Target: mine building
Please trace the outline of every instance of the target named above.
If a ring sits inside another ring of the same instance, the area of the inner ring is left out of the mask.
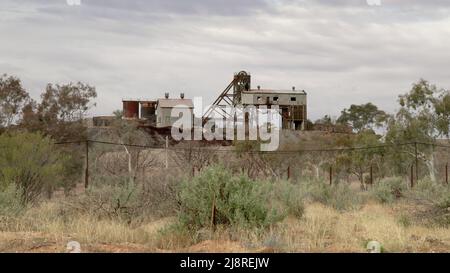
[[[202,120],[204,125],[213,115],[219,113],[226,119],[224,112],[219,109],[229,106],[254,106],[259,107],[264,106],[270,109],[274,106],[278,106],[282,119],[282,129],[291,130],[307,130],[307,93],[303,90],[297,90],[294,86],[290,89],[266,89],[259,86],[252,88],[251,75],[245,71],[235,73],[232,80],[222,93],[220,93],[210,108],[206,109],[202,117],[195,117]],[[137,120],[144,126],[156,128],[165,128],[172,127],[175,121],[179,119],[179,115],[172,114],[173,108],[186,108],[194,120],[194,106],[191,99],[186,99],[183,92],[178,98],[170,98],[167,92],[164,97],[156,100],[134,99],[123,99],[123,119]]]
[[[157,100],[156,107],[156,119],[157,117],[156,126],[157,128],[172,127],[173,125],[180,117],[177,111],[173,112],[174,108],[180,109],[184,112],[188,112],[191,116],[190,120],[192,121],[191,129],[193,125],[194,115],[193,108],[194,110],[193,100],[184,98],[184,93],[180,93],[180,98],[170,98],[168,93],[166,93],[164,98]]]
[[[157,101],[153,100],[137,99],[123,99],[123,119],[137,119],[146,121],[150,124],[156,123],[156,107]]]

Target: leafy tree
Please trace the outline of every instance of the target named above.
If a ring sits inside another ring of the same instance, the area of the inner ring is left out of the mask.
[[[341,112],[341,116],[338,118],[337,122],[343,124],[350,124],[356,132],[360,132],[367,129],[375,129],[375,127],[381,127],[388,117],[385,111],[379,110],[377,106],[371,103],[367,103],[360,105],[351,105],[349,109],[345,109]]]
[[[399,96],[399,103],[401,108],[394,117],[390,119],[386,136],[386,143],[422,142],[433,144],[440,136],[448,136],[449,132],[450,99],[448,91],[438,88],[422,78],[419,82],[415,83],[409,93]],[[412,164],[415,153],[415,147],[411,146],[404,147],[394,146],[391,150],[391,156],[397,167],[404,170],[407,164]],[[426,164],[431,181],[436,181],[435,172],[435,167],[434,150],[432,145],[418,145],[418,158]]]
[[[48,84],[45,91],[41,96],[41,102],[38,104],[28,104],[24,109],[24,118],[22,122],[22,126],[31,131],[39,131],[56,139],[61,141],[72,140],[78,140],[86,138],[86,127],[83,120],[88,110],[95,105],[91,103],[92,98],[96,98],[97,94],[94,87],[79,82],[76,84],[71,83],[64,85],[56,85]]]
[[[344,169],[349,173],[355,175],[361,183],[361,189],[366,189],[365,185],[364,176],[370,169],[371,166],[376,173],[381,167],[384,152],[383,148],[377,147],[381,144],[380,137],[371,130],[366,130],[361,132],[352,138],[346,138],[343,143],[339,144],[345,147],[371,147],[368,149],[356,149],[343,152],[336,157],[337,169]]]
[[[434,105],[437,117],[436,124],[436,128],[441,136],[444,136],[448,138],[450,137],[450,92],[448,91],[443,90],[440,95],[438,100],[436,101]]]
[[[13,76],[8,76],[5,74],[0,77],[0,127],[4,127],[7,128],[20,118],[22,111],[23,107],[27,104],[31,102],[29,95],[22,86],[20,79]]]

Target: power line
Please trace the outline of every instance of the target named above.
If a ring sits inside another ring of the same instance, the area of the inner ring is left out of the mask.
[[[379,145],[371,146],[355,147],[339,148],[317,149],[303,149],[287,151],[246,151],[242,153],[259,154],[293,154],[305,152],[341,152],[350,151],[367,150],[380,149],[392,147],[406,146],[418,144],[423,145],[441,147],[446,148],[450,148],[450,146],[442,144],[419,142],[408,142],[404,143],[396,143]],[[78,141],[73,141],[53,143],[56,145],[73,144],[80,144],[86,142],[102,144],[111,145],[123,146],[147,149],[165,149],[165,147],[159,146],[155,146],[136,144],[122,143],[105,141],[95,140],[82,140]],[[239,151],[219,149],[215,148],[207,148],[195,147],[191,148],[179,147],[169,147],[168,150],[181,150],[185,151],[200,150],[212,152],[239,152]]]

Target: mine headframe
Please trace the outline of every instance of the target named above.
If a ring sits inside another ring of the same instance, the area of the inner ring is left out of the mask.
[[[235,106],[241,104],[241,98],[242,92],[251,90],[251,78],[250,74],[245,71],[240,72],[235,74],[233,79],[229,85],[225,88],[213,103],[206,111],[202,118],[203,124],[205,124],[211,117],[213,112],[219,115],[219,117],[227,118],[230,114],[226,112],[224,108],[228,106]]]

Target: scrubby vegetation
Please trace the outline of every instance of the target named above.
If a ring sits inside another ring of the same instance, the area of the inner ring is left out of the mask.
[[[365,242],[379,240],[386,252],[431,251],[449,251],[450,190],[442,178],[448,156],[447,148],[438,149],[439,137],[448,136],[449,94],[422,80],[415,84],[410,92],[398,98],[401,108],[395,115],[389,115],[372,104],[354,105],[342,112],[341,118],[334,121],[327,117],[320,122],[353,126],[354,134],[337,135],[320,132],[284,132],[279,153],[258,153],[258,142],[236,142],[216,153],[204,143],[170,143],[172,150],[151,149],[147,146],[163,147],[166,140],[157,134],[150,135],[133,122],[122,120],[119,112],[107,130],[87,129],[83,115],[92,105],[90,99],[96,97],[95,88],[85,84],[48,85],[39,103],[30,99],[17,78],[2,76],[0,80],[0,208],[0,252],[17,249],[17,236],[36,236],[63,246],[67,240],[79,240],[91,250],[99,250],[92,245],[137,244],[142,251],[209,251],[190,248],[209,241],[239,243],[239,251],[331,251],[365,251]],[[33,241],[32,245],[20,244],[24,251],[40,249]],[[380,125],[387,132],[382,136],[375,133]],[[411,177],[416,187],[411,188]],[[52,251],[65,251],[59,248]]]
[[[142,181],[131,182],[127,177],[108,181],[94,181],[85,193],[47,201],[27,207],[22,206],[20,195],[12,184],[2,192],[0,204],[0,230],[4,232],[36,232],[71,237],[88,245],[94,245],[103,242],[117,243],[130,242],[149,249],[163,249],[182,250],[205,240],[235,240],[252,249],[264,249],[272,251],[326,251],[328,245],[333,245],[343,251],[364,251],[364,242],[371,240],[381,241],[386,252],[407,250],[404,245],[394,243],[369,220],[385,221],[380,227],[389,223],[391,229],[398,229],[413,235],[418,230],[429,230],[430,234],[424,237],[427,241],[431,234],[446,234],[442,228],[448,227],[449,188],[426,179],[419,181],[416,188],[410,190],[403,178],[386,178],[379,181],[367,192],[343,181],[333,186],[318,179],[280,180],[253,180],[243,174],[235,175],[219,164],[206,169],[194,177],[174,176],[155,177],[146,183]],[[404,205],[415,204],[426,204],[425,211],[432,212],[425,223],[416,213]],[[387,210],[398,207],[399,211],[394,217]],[[160,181],[172,181],[170,185],[166,184]],[[419,252],[420,246],[412,244]],[[350,234],[357,234],[352,239]]]
[[[372,187],[370,191],[371,195],[381,203],[391,203],[398,199],[402,197],[406,190],[406,183],[403,178],[397,177],[390,178],[385,178],[381,180]]]
[[[282,220],[285,216],[286,207],[277,207],[277,205],[289,205],[291,201],[285,190],[277,196],[273,194],[275,187],[273,183],[262,181],[253,181],[243,175],[239,176],[235,176],[223,167],[217,166],[206,170],[207,171],[189,181],[184,181],[181,187],[180,196],[180,222],[188,228],[196,228],[209,227],[212,225],[223,225],[247,227],[266,227],[278,221]]]

